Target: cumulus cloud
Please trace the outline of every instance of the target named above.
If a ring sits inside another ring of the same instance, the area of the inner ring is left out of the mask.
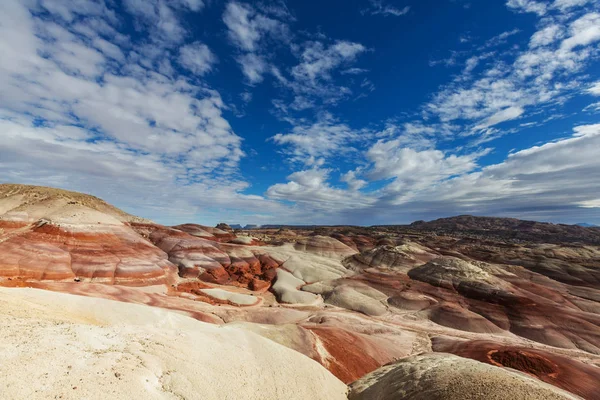
[[[543,2],[532,0],[508,0],[506,4],[508,7],[513,9],[519,12],[526,12],[533,13],[537,14],[541,16],[545,14],[547,10],[547,4]]]
[[[233,1],[227,4],[225,12],[223,16],[223,20],[228,29],[228,35],[232,42],[243,50],[248,51],[257,51],[262,38],[268,35],[285,37],[288,33],[288,29],[285,24],[275,19],[270,18],[258,12],[250,5]]]
[[[279,105],[278,110],[285,114],[290,110],[304,110],[324,104],[332,104],[351,95],[353,90],[343,85],[336,84],[331,75],[340,68],[344,68],[340,75],[354,75],[367,72],[367,70],[351,66],[358,56],[368,50],[362,44],[343,40],[333,40],[322,34],[311,35],[307,31],[298,36],[291,33],[290,25],[295,19],[283,2],[250,4],[238,1],[229,1],[222,16],[230,43],[237,49],[236,59],[248,85],[253,86],[263,82],[268,74],[273,76],[278,87],[286,90],[277,101]],[[298,58],[298,63],[291,68],[277,64],[277,52],[281,47]],[[313,40],[301,40],[299,36],[310,36]]]
[[[579,7],[587,4],[591,2],[593,0],[555,0],[552,7],[560,9],[561,11],[565,11],[571,8],[575,7]]]
[[[158,0],[124,0],[125,7],[130,13],[136,17],[136,26],[138,30],[146,29],[155,43],[162,42],[164,45],[179,42],[186,36],[186,30],[181,21],[176,14],[183,10],[198,12],[205,6],[201,0],[176,0],[172,1]],[[73,8],[77,8],[77,4],[71,4]]]
[[[354,151],[350,143],[366,139],[369,134],[366,130],[361,131],[352,129],[347,125],[336,120],[330,114],[325,114],[315,123],[308,125],[295,125],[290,132],[277,134],[271,138],[278,145],[284,146],[285,152],[293,162],[300,162],[306,164],[322,163],[324,158],[327,158],[334,154],[346,153]]]
[[[269,65],[266,60],[265,54],[267,50],[265,46],[269,39],[286,42],[289,38],[289,29],[286,23],[276,18],[290,18],[286,8],[274,5],[262,7],[262,13],[250,4],[232,1],[227,4],[223,17],[223,21],[227,27],[229,40],[238,48],[241,53],[237,58],[243,73],[250,84],[262,83],[263,75],[269,70]],[[263,13],[268,12],[274,14],[273,18]]]
[[[247,53],[238,57],[237,60],[241,67],[244,75],[250,84],[253,85],[259,83],[263,81],[265,72],[268,70],[269,66],[265,59],[261,56],[253,53]]]
[[[588,93],[593,95],[596,96],[600,96],[600,81],[593,83],[587,90]]]
[[[267,192],[267,196],[272,199],[292,201],[299,203],[311,210],[322,212],[328,211],[333,212],[366,207],[372,203],[373,199],[363,195],[355,190],[348,191],[332,187],[327,181],[331,170],[315,168],[314,169],[304,170],[296,172],[287,177],[288,182],[284,184],[276,184],[270,187]]]
[[[361,44],[347,41],[339,41],[336,43],[327,47],[320,42],[313,42],[308,44],[302,53],[301,60],[303,62],[292,68],[292,75],[298,79],[308,81],[314,81],[317,79],[331,79],[330,71],[345,62],[354,60],[358,55],[367,49]]]
[[[217,61],[217,56],[204,44],[199,42],[195,42],[186,45],[180,48],[178,62],[184,67],[193,73],[200,76],[210,72]]]
[[[549,45],[553,43],[564,35],[563,27],[557,24],[551,24],[539,30],[532,35],[529,46],[532,48]]]
[[[127,23],[115,13],[113,1],[6,0],[0,18],[0,160],[0,176],[6,181],[51,185],[94,193],[132,212],[171,223],[190,221],[198,213],[215,222],[227,213],[230,222],[250,217],[259,221],[335,223],[390,223],[458,213],[494,214],[549,219],[579,218],[585,215],[600,216],[598,161],[594,150],[600,148],[600,125],[578,125],[571,136],[516,150],[487,167],[493,138],[544,122],[524,120],[577,94],[600,96],[600,88],[584,70],[598,55],[600,13],[585,0],[508,0],[509,9],[541,16],[530,38],[516,28],[501,33],[469,52],[455,52],[453,64],[464,62],[464,70],[415,112],[357,128],[332,114],[333,104],[374,88],[373,79],[359,63],[374,52],[361,43],[308,32],[290,33],[295,19],[283,2],[254,2],[230,1],[224,4],[222,19],[233,60],[238,63],[247,86],[236,89],[234,98],[248,104],[252,99],[251,87],[272,76],[277,95],[273,102],[279,117],[291,124],[290,128],[272,132],[269,140],[293,169],[283,182],[272,184],[263,195],[249,193],[249,172],[239,169],[246,148],[226,118],[226,110],[240,111],[206,81],[210,71],[216,73],[217,57],[207,45],[192,36],[182,14],[201,12],[206,4],[200,0],[123,0]],[[409,9],[373,0],[369,14],[404,16]],[[591,113],[600,109],[597,102],[585,108]],[[555,138],[565,132],[548,132],[548,138]],[[137,33],[128,35],[131,21]],[[485,141],[490,148],[477,147]]]
[[[402,192],[408,195],[408,191],[424,189],[455,175],[461,175],[471,171],[477,167],[476,160],[488,152],[484,151],[462,156],[448,154],[436,149],[429,149],[417,150],[405,146],[400,138],[388,141],[379,141],[367,151],[366,156],[373,166],[367,175],[372,180],[394,179],[395,180],[386,187],[386,191]]]

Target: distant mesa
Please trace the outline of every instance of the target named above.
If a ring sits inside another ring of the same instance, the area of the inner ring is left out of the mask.
[[[225,231],[231,231],[234,229],[231,226],[225,223],[218,223],[215,228]]]
[[[262,227],[260,225],[252,224],[243,225],[239,224],[229,224],[221,223],[216,226],[216,227],[220,229],[227,230],[240,230],[244,229],[245,230],[258,229]]]

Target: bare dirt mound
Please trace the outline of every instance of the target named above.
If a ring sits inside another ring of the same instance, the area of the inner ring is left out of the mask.
[[[432,340],[434,351],[446,352],[473,359],[493,365],[511,368],[521,371],[553,385],[569,391],[586,399],[600,399],[600,393],[598,387],[600,380],[600,368],[563,356],[546,351],[482,340],[462,341],[446,338],[437,337]]]
[[[473,400],[478,399],[501,400],[508,398],[521,400],[545,400],[576,399],[577,397],[527,375],[448,354],[431,353],[407,358],[396,363],[385,366],[369,374],[350,385],[350,400],[365,400],[369,399],[392,400],[400,399],[415,400]]]

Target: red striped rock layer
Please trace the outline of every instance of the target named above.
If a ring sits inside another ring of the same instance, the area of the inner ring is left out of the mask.
[[[261,254],[259,249],[255,251],[242,245],[229,244],[191,235],[183,231],[155,224],[139,224],[133,223],[132,227],[143,236],[148,238],[153,244],[168,254],[169,260],[179,267],[179,275],[184,278],[194,278],[206,282],[243,287],[256,291],[264,291],[269,288],[276,275],[276,269],[280,264],[266,254]]]
[[[10,221],[0,221],[0,276],[5,277],[38,280],[83,280],[114,284],[123,284],[146,285],[172,282],[176,276],[176,267],[167,260],[166,254],[139,236],[126,225],[114,225],[104,224],[79,226],[75,225],[38,222],[32,224]]]

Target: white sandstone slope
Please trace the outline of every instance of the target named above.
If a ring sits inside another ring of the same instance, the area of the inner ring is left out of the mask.
[[[318,363],[301,354],[239,327],[210,325],[176,313],[152,307],[31,289],[0,288],[0,338],[0,374],[3,378],[0,397],[4,399],[134,399],[279,399],[292,398],[315,399],[346,399],[346,386]]]

